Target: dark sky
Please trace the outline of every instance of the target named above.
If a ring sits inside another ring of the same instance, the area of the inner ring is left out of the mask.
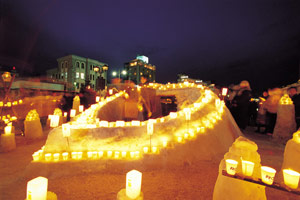
[[[131,0],[39,0],[0,0],[1,4],[0,41],[0,63],[14,65],[26,72],[39,73],[45,73],[46,69],[57,67],[56,58],[69,54],[74,54],[95,59],[109,64],[111,70],[121,68],[123,64],[135,58],[137,54],[143,54],[149,57],[150,63],[157,66],[157,82],[175,81],[177,73],[186,73],[192,77],[207,80],[212,80],[218,84],[224,84],[237,83],[246,78],[254,88],[263,88],[283,85],[297,81],[298,77],[300,54],[300,0],[294,0],[161,0]]]

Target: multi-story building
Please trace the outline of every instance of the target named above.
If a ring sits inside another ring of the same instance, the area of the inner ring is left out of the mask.
[[[103,89],[103,84],[106,85],[107,83],[107,76],[108,64],[92,59],[74,55],[68,55],[57,59],[58,67],[53,69],[47,70],[47,77],[52,79],[58,82],[63,82],[66,86],[66,90],[71,91],[80,91],[80,89],[89,85],[92,89],[96,90]]]
[[[143,55],[138,55],[135,59],[129,62],[124,64],[124,69],[126,70],[127,74],[127,79],[132,81],[137,84],[141,83],[140,82],[141,76],[145,76],[148,80],[150,82],[155,82],[156,68],[157,67],[149,63],[149,58]]]

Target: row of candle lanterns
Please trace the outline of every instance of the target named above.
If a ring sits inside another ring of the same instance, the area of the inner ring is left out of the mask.
[[[283,176],[285,185],[293,189],[297,189],[298,187],[299,180],[300,176],[300,173],[290,169],[283,169]],[[276,172],[276,170],[270,167],[266,166],[262,166],[261,169],[261,179],[263,183],[270,185],[274,184],[273,183]],[[242,160],[242,171],[243,175],[250,177],[252,176],[254,169],[254,163],[250,161]],[[231,175],[235,175],[238,164],[238,161],[231,159],[226,159],[226,172]]]
[[[17,100],[19,101],[8,102],[4,104],[4,102],[2,101],[0,101],[0,107],[9,107],[14,106],[20,104],[24,103],[23,102],[23,100]]]
[[[125,191],[124,193],[124,189],[120,191],[117,195],[117,199],[143,199],[141,190],[142,180],[142,173],[136,170],[132,170],[126,173],[126,186]],[[26,199],[27,200],[47,200],[48,188],[48,179],[44,177],[39,176],[27,182]]]

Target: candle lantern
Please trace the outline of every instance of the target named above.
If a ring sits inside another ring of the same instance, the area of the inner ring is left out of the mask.
[[[54,153],[53,155],[53,159],[56,163],[57,162],[59,161],[60,153]]]
[[[127,152],[126,151],[122,151],[122,152],[121,156],[122,154],[122,158],[126,158]]]
[[[226,159],[226,172],[231,175],[235,175],[236,171],[236,170],[238,163],[236,160],[228,159]]]
[[[126,196],[132,199],[135,199],[140,196],[141,191],[142,173],[136,170],[132,170],[126,174]]]
[[[170,118],[174,119],[177,118],[177,113],[175,112],[171,112],[169,113],[170,117]]]
[[[45,156],[45,161],[49,162],[50,160],[51,162],[52,154],[50,153],[46,153]]]
[[[84,106],[82,105],[79,106],[79,111],[80,113],[83,112],[84,108]]]
[[[245,176],[252,176],[254,167],[254,163],[249,161],[242,160],[242,171]]]
[[[100,121],[99,125],[101,126],[99,127],[108,127],[108,121]]]
[[[112,157],[112,151],[107,151],[107,156],[108,158]]]
[[[134,120],[132,122],[131,120],[131,125],[134,126],[140,126],[140,121]]]
[[[9,125],[4,128],[4,132],[5,134],[10,135],[12,132],[12,128],[11,124]]]
[[[69,153],[68,152],[64,152],[63,154],[62,152],[62,157],[64,161],[68,160],[69,156]]]
[[[284,181],[285,185],[286,185],[291,188],[293,189],[297,189],[298,187],[299,180],[300,174],[297,172],[293,170],[289,169],[284,169],[283,172]]]
[[[40,157],[40,154],[37,152],[36,152],[31,156],[33,157],[33,161],[39,161]]]
[[[56,115],[50,115],[50,127],[57,127],[59,124],[59,120],[60,116]]]
[[[124,127],[125,125],[125,121],[116,121],[116,127]]]
[[[67,112],[64,112],[64,117],[67,117]]]
[[[269,185],[272,185],[273,183],[274,178],[276,173],[276,170],[270,167],[264,166],[262,166],[261,169],[261,177],[263,182]]]
[[[186,120],[191,120],[191,112],[190,108],[184,108],[183,110],[185,114]]]
[[[102,151],[98,151],[98,157],[101,158],[103,157],[104,152]]]
[[[100,101],[100,97],[98,96],[96,96],[96,102],[99,102]]]
[[[27,191],[26,200],[47,200],[48,181],[48,179],[44,177],[38,177],[29,181],[28,180],[27,187]]]
[[[148,121],[147,126],[147,134],[149,135],[153,135],[154,130],[154,126],[152,122]]]
[[[71,118],[76,116],[76,110],[75,109],[71,109],[70,112],[70,116]]]
[[[70,128],[70,124],[62,124],[62,131],[63,137],[70,137],[70,131],[71,133]]]
[[[222,96],[226,96],[228,92],[228,88],[222,88]]]
[[[143,151],[144,153],[148,153],[149,148],[146,146],[147,147],[143,147]]]

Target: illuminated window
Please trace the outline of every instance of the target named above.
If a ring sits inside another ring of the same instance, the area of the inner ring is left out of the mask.
[[[84,73],[81,73],[81,79],[84,79]]]
[[[67,72],[65,72],[65,79],[67,79]]]
[[[84,69],[85,68],[85,64],[83,63],[81,63],[81,68]]]
[[[79,78],[79,72],[76,72],[76,78]]]
[[[141,73],[140,71],[140,75],[143,75],[142,71]]]
[[[76,67],[79,68],[79,64],[80,65],[78,61],[76,63]]]

